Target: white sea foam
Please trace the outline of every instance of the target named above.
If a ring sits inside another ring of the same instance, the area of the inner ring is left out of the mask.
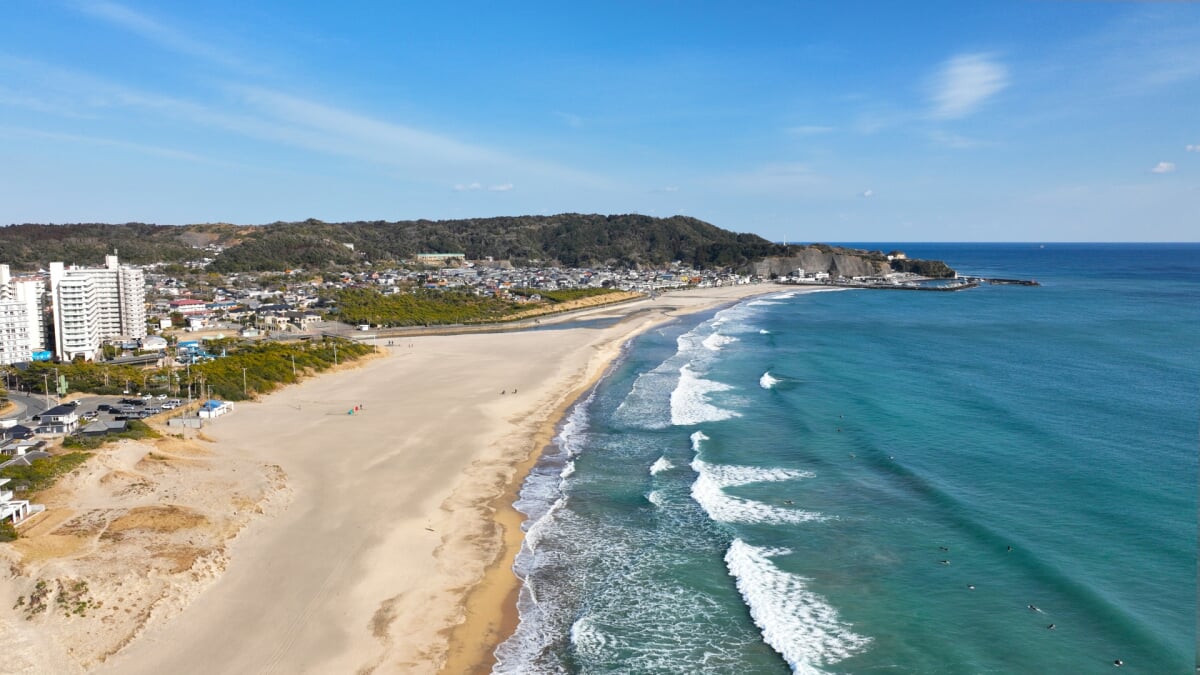
[[[574,474],[576,469],[575,463],[573,460],[569,460],[564,466],[560,473],[560,478],[564,479]]]
[[[570,639],[576,650],[584,657],[595,658],[603,654],[610,641],[603,631],[597,628],[589,615],[584,615],[575,621],[570,627]]]
[[[526,531],[522,544],[531,553],[536,553],[537,548],[544,530],[553,519],[555,514],[565,506],[567,502],[566,496],[559,498],[547,511],[544,515],[529,525]]]
[[[694,431],[690,437],[692,450],[697,453],[700,452],[702,446],[702,442],[706,440],[710,440],[708,436],[701,431]]]
[[[654,475],[673,468],[674,466],[665,456],[661,456],[650,466],[650,474]]]
[[[769,330],[763,329],[758,330],[759,334],[767,335],[771,334]]]
[[[658,507],[663,507],[665,500],[665,498],[660,490],[652,490],[647,496],[648,501]]]
[[[837,611],[820,596],[808,590],[805,578],[782,571],[771,561],[771,557],[788,554],[787,550],[753,546],[735,538],[725,556],[726,565],[748,607],[752,618],[761,631],[764,641],[783,656],[796,674],[822,674],[821,667],[835,664],[865,649],[872,639],[853,633],[850,625],[841,621]]]
[[[771,389],[776,384],[780,382],[780,380],[772,376],[768,370],[760,377],[759,384],[763,389]]]
[[[769,469],[711,464],[697,458],[691,465],[698,475],[691,489],[691,496],[714,521],[732,523],[759,523],[780,524],[805,522],[824,519],[819,513],[773,505],[727,494],[723,488],[754,483],[786,481],[812,477],[813,473],[787,469]]]
[[[570,414],[564,422],[555,440],[556,443],[567,457],[572,458],[578,455],[583,446],[584,439],[583,437],[588,428],[588,418],[587,411],[595,396],[594,390],[584,401],[574,406]]]
[[[701,344],[707,349],[714,352],[721,350],[724,346],[739,341],[736,337],[731,336],[714,332],[702,340]]]
[[[748,307],[769,306],[783,304],[783,303],[771,301],[772,300],[754,300],[746,303]]]
[[[729,385],[705,379],[699,376],[690,365],[684,365],[680,370],[680,379],[670,398],[672,425],[682,426],[723,420],[742,416],[737,412],[721,408],[710,403],[708,398],[710,394],[733,389]]]

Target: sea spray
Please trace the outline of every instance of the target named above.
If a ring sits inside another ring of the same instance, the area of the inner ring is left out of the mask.
[[[711,351],[716,352],[720,351],[724,346],[737,342],[737,338],[732,336],[714,332],[702,340],[702,346]]]
[[[759,383],[760,387],[764,389],[771,389],[781,381],[777,378],[773,376],[767,371],[760,376]]]
[[[760,483],[790,481],[814,477],[813,472],[781,468],[765,468],[715,464],[709,463],[701,459],[703,443],[710,438],[701,431],[696,431],[690,436],[695,458],[690,466],[698,475],[691,488],[691,495],[713,521],[729,523],[797,523],[824,519],[821,514],[788,507],[768,504],[727,494],[723,488]]]
[[[757,547],[735,538],[725,556],[727,567],[748,607],[752,618],[761,631],[764,641],[783,656],[796,674],[822,673],[821,666],[833,665],[865,649],[871,640],[852,631],[850,626],[840,620],[838,612],[820,596],[806,589],[807,579],[782,571],[770,559],[790,553],[787,549]]]
[[[665,456],[660,456],[651,466],[649,471],[651,475],[656,475],[675,467]]]
[[[729,419],[742,416],[738,412],[718,407],[709,401],[710,394],[731,390],[732,386],[702,378],[689,363],[679,369],[680,376],[678,384],[670,396],[671,414],[671,423],[677,426],[686,426]]]

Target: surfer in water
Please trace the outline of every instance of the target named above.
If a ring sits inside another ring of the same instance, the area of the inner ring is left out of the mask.
[[[1034,605],[1029,603],[1028,607],[1031,611],[1040,612],[1042,611]]]
[[[950,565],[951,564],[949,560],[939,560],[940,564],[946,565]]]
[[[968,589],[973,591],[974,589],[975,591],[976,587],[974,584],[969,584],[967,587]]]

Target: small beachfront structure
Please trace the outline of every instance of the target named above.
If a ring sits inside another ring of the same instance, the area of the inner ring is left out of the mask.
[[[201,405],[198,414],[200,418],[212,419],[230,413],[234,412],[234,406],[232,402],[215,400],[208,400]]]
[[[14,525],[20,523],[33,514],[45,510],[44,506],[31,504],[28,500],[15,500],[13,491],[5,486],[12,480],[7,478],[0,478],[0,520],[10,520]]]

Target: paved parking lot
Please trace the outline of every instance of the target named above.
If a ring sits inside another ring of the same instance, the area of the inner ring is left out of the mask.
[[[78,403],[76,411],[82,418],[86,415],[90,418],[95,413],[95,418],[104,421],[115,421],[123,415],[122,409],[131,409],[134,413],[139,413],[148,409],[158,409],[162,412],[172,412],[168,409],[162,409],[161,406],[169,401],[178,401],[178,399],[171,399],[161,400],[157,398],[145,402],[141,405],[123,404],[121,400],[141,400],[134,396],[97,396],[89,395],[77,399]],[[82,421],[83,426],[90,423],[92,419]],[[100,406],[108,406],[109,410],[100,410]]]

